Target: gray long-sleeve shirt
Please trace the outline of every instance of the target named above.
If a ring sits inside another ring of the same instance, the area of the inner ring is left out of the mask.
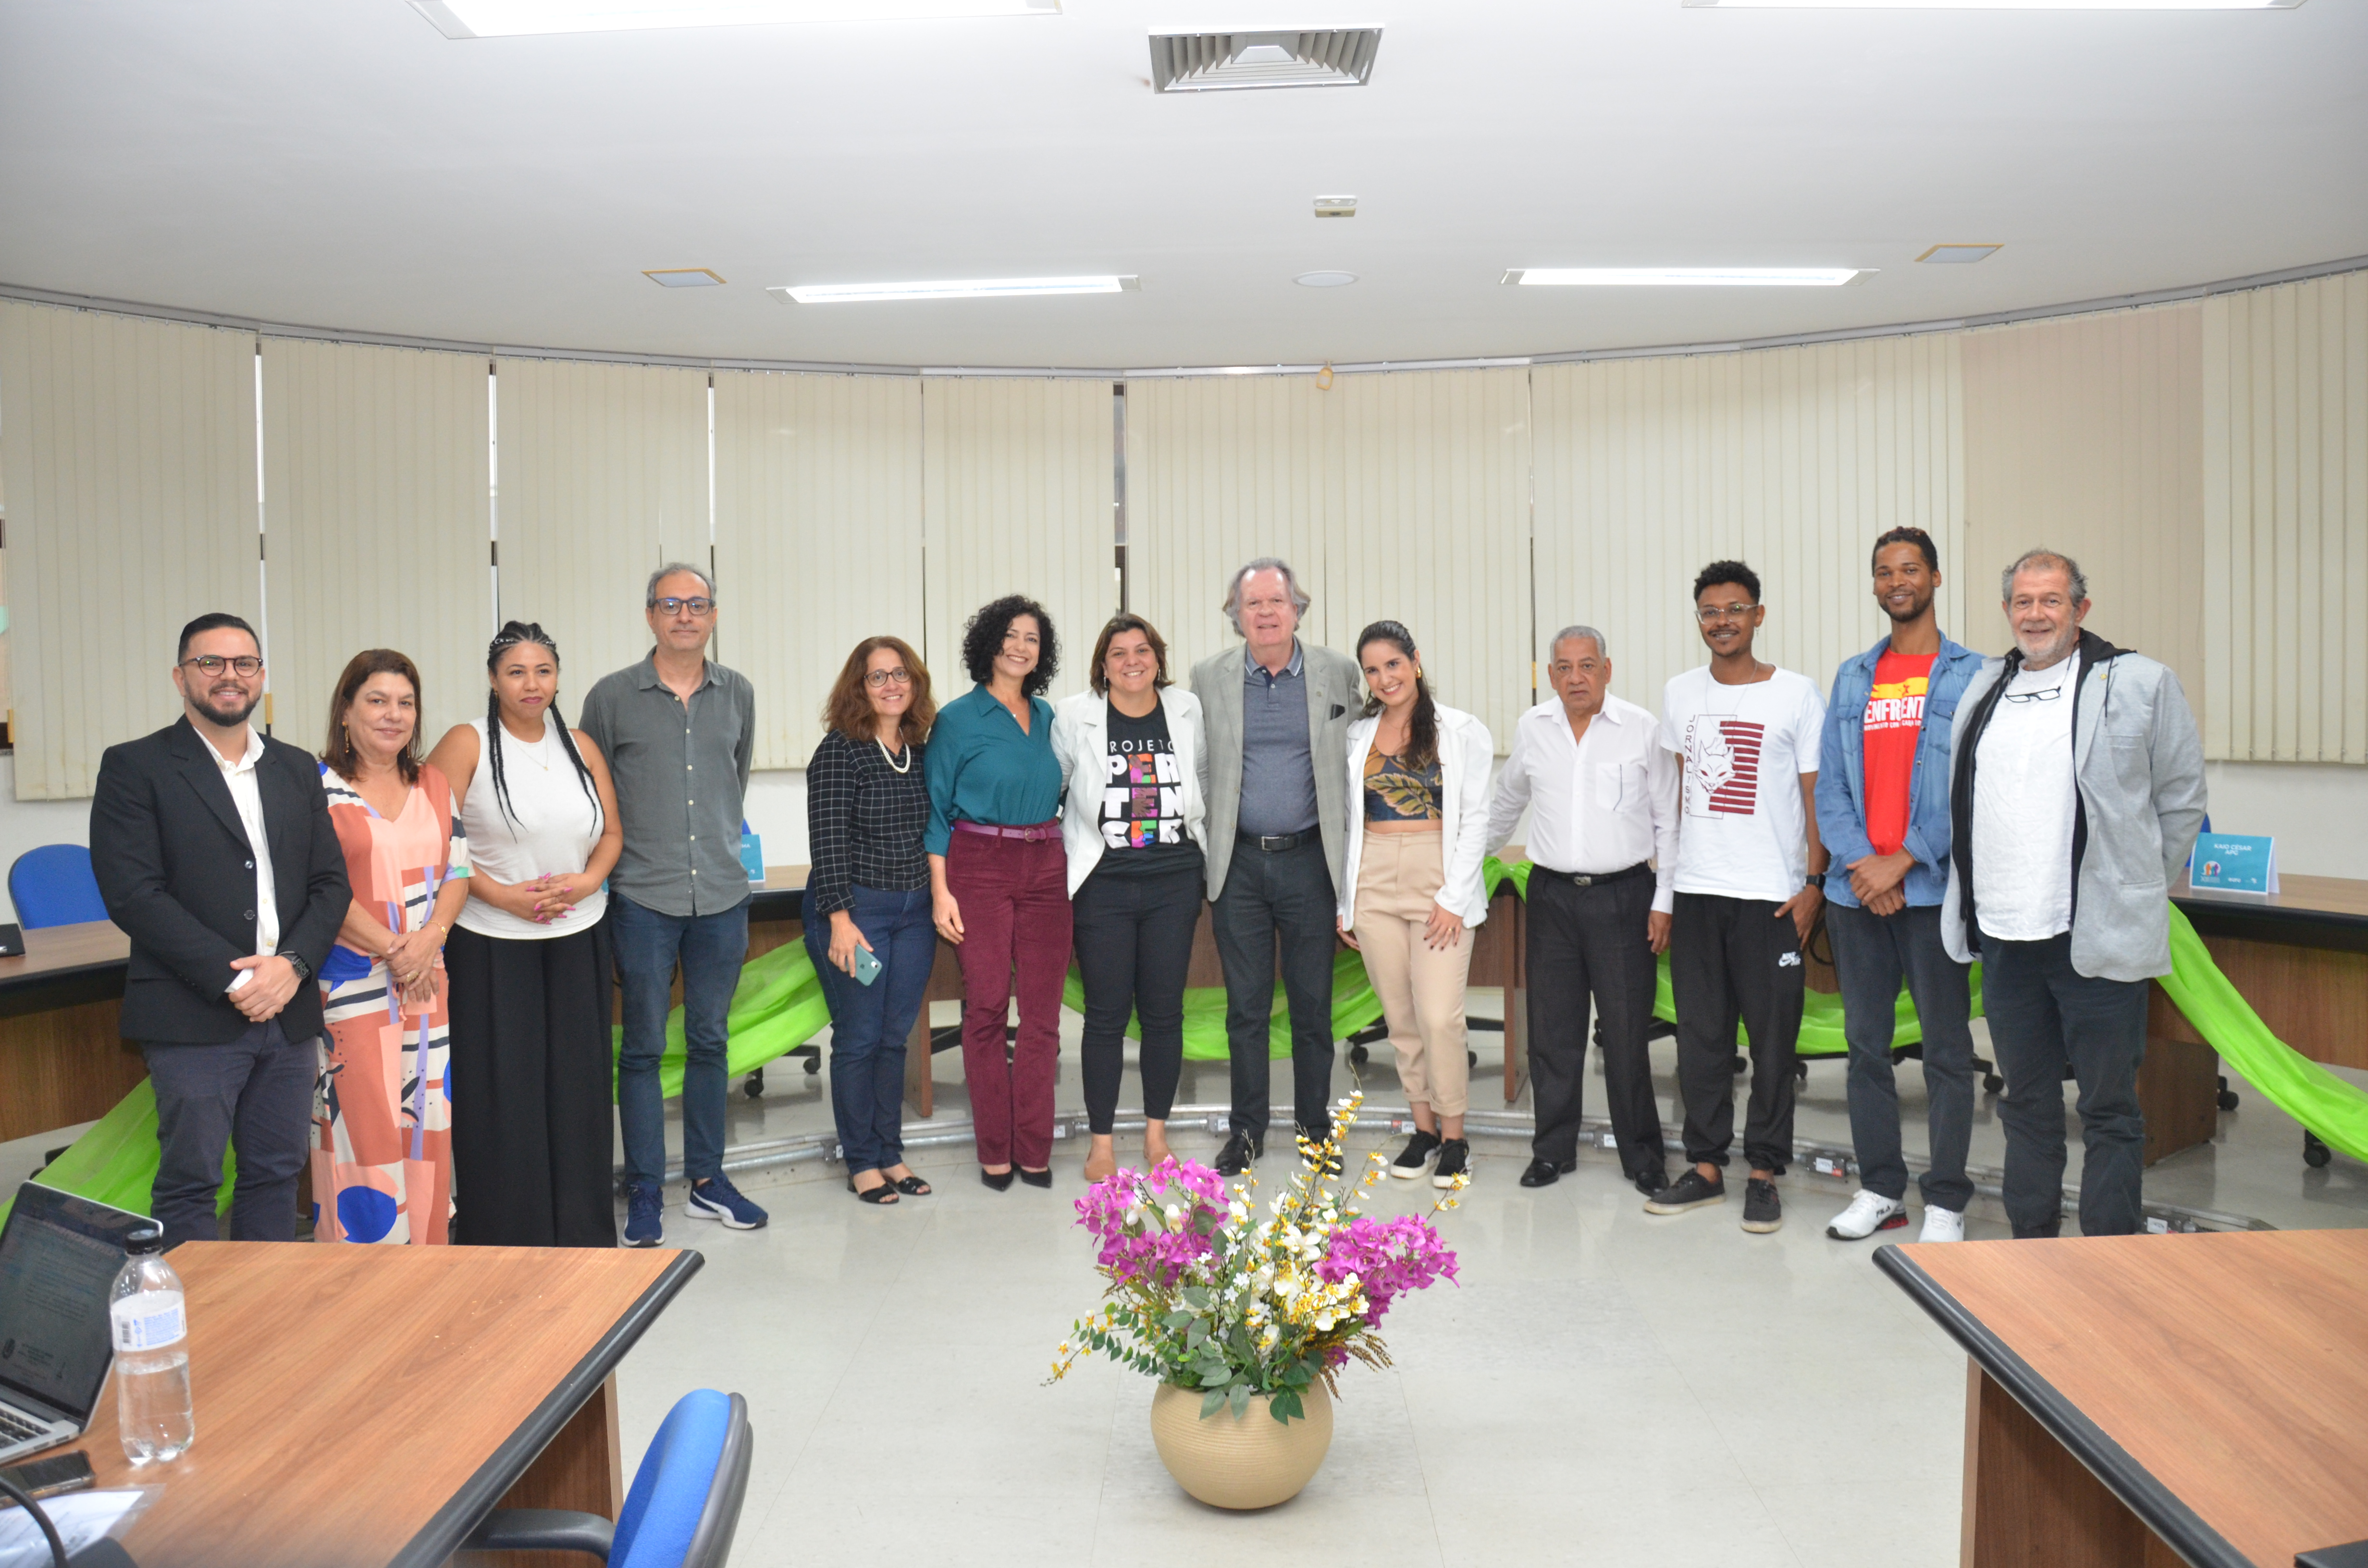
[[[749,898],[750,885],[738,856],[745,790],[751,768],[755,729],[753,686],[739,673],[709,661],[703,683],[686,704],[660,681],[653,656],[601,678],[586,696],[578,722],[606,755],[616,790],[623,835],[621,854],[609,880],[612,890],[651,910],[682,918],[728,911]]]

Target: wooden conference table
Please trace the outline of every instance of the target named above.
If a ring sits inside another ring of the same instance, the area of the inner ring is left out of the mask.
[[[1884,1245],[1875,1261],[1969,1352],[1961,1559],[1964,1568],[2289,1568],[2298,1551],[2368,1540],[2368,1229]]]
[[[110,1390],[83,1442],[100,1485],[160,1488],[121,1540],[140,1568],[437,1568],[494,1506],[575,1508],[615,1519],[625,1499],[614,1369],[702,1263],[696,1251],[342,1246],[214,1242],[184,1244],[169,1256],[187,1290],[196,1443],[180,1460],[134,1471],[122,1456]],[[581,1562],[581,1558],[546,1553],[479,1558],[484,1562]]]

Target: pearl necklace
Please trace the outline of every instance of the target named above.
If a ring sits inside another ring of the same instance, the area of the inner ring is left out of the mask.
[[[900,765],[895,759],[894,754],[891,754],[885,744],[875,737],[875,744],[879,749],[884,760],[894,772],[900,775],[908,773],[912,765],[909,747],[904,748],[906,760]]]

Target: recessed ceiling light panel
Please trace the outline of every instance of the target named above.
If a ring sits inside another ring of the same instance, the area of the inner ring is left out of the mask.
[[[1862,269],[1841,267],[1652,267],[1526,268],[1508,270],[1501,280],[1507,284],[1531,286],[1600,286],[1621,287],[1688,286],[1831,287],[1850,283]]]
[[[1979,262],[2003,247],[2000,244],[1960,243],[1935,244],[1915,259],[1920,263],[1943,264],[1968,264]]]
[[[2010,10],[2240,10],[2297,7],[2304,0],[1679,0],[1688,8],[1821,8]]]
[[[1319,196],[1314,199],[1314,215],[1318,218],[1352,218],[1356,214],[1358,199],[1355,196]]]
[[[670,289],[700,288],[723,285],[726,280],[710,268],[684,268],[644,269],[643,275],[662,287]]]
[[[1188,34],[1152,34],[1150,43],[1154,91],[1162,93],[1282,87],[1364,85],[1370,77],[1382,30],[1379,27],[1346,28]]]
[[[1298,285],[1313,288],[1335,288],[1351,285],[1358,281],[1357,275],[1343,271],[1327,271],[1308,272],[1298,276],[1294,280]]]
[[[787,301],[803,304],[947,300],[1110,293],[1137,290],[1141,280],[1133,275],[1094,276],[875,283],[819,284],[769,287],[768,291]]]
[[[791,23],[872,21],[1060,14],[1060,0],[412,0],[412,6],[449,38],[458,39]]]

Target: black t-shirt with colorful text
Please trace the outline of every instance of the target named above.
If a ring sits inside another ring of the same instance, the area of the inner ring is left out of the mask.
[[[1201,849],[1186,835],[1183,778],[1162,704],[1143,719],[1131,718],[1112,705],[1107,708],[1106,774],[1099,819],[1105,853],[1096,870],[1125,875],[1162,873],[1201,865]]]

